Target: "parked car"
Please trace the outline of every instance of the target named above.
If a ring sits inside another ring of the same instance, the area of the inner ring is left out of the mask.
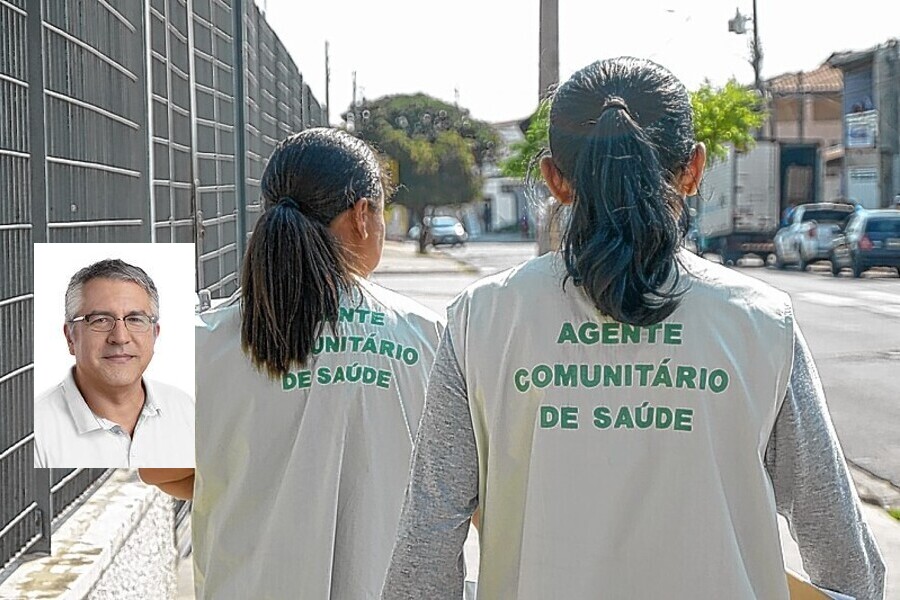
[[[854,208],[851,204],[835,203],[811,203],[798,206],[791,214],[788,225],[778,230],[774,238],[775,252],[775,267],[782,269],[789,264],[797,264],[801,271],[805,271],[808,265],[813,262],[830,259],[835,237],[841,234],[848,220],[854,213]]]
[[[895,267],[900,275],[900,210],[885,209],[860,212],[854,215],[848,224],[843,235],[836,239],[831,255],[832,274],[837,277],[843,268],[850,267],[854,277],[860,277],[865,270],[876,266]]]
[[[463,225],[456,217],[450,216],[434,216],[428,221],[429,234],[431,243],[435,246],[442,244],[448,244],[452,245],[463,244],[467,241],[468,235]]]

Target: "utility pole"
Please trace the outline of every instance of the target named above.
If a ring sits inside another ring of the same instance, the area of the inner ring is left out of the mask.
[[[330,127],[330,78],[329,55],[329,43],[326,39],[325,44],[325,116],[326,114],[325,125]]]
[[[756,5],[756,0],[753,0],[753,17],[749,18],[741,14],[739,8],[736,12],[735,17],[728,22],[730,32],[741,35],[747,33],[746,24],[747,20],[751,20],[753,24],[753,38],[751,44],[751,64],[754,70],[754,86],[762,95],[763,87],[760,74],[761,70],[762,56],[762,49],[759,41],[757,12]]]
[[[762,51],[759,40],[758,29],[757,0],[753,0],[752,7],[753,36],[752,51],[752,62],[754,70],[755,86],[762,96],[764,90],[760,76],[762,59]]]
[[[539,99],[543,100],[547,97],[551,87],[559,83],[559,33],[558,0],[540,0],[539,64]]]
[[[761,77],[762,51],[759,39],[757,8],[757,0],[753,0],[752,5],[752,17],[749,19],[740,13],[739,8],[736,12],[735,17],[728,22],[729,27],[729,31],[740,35],[747,33],[746,24],[747,20],[752,20],[753,28],[753,37],[751,43],[751,58],[750,62],[754,71],[754,87],[757,91],[761,102],[767,105],[768,101]],[[770,113],[769,117],[770,123],[770,132],[774,130],[774,122]],[[762,132],[762,126],[756,131],[755,138],[760,139]]]
[[[806,103],[806,96],[804,79],[804,75],[803,71],[799,71],[797,75],[798,113],[798,136],[800,141],[803,142],[805,138]]]

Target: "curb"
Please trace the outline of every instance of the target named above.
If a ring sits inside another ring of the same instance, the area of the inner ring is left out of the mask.
[[[886,510],[891,509],[900,509],[900,490],[888,480],[882,478],[855,464],[848,459],[847,462],[860,499],[862,501]]]
[[[451,255],[439,249],[433,249],[422,256],[415,251],[410,252],[409,246],[402,242],[394,242],[400,248],[393,248],[384,254],[393,255],[389,258],[383,255],[381,266],[374,271],[374,276],[385,275],[452,274],[463,273],[476,274],[481,272],[480,268],[466,261]]]
[[[166,595],[175,589],[175,552],[170,550],[174,545],[174,516],[171,499],[155,488],[139,481],[136,470],[117,469],[97,490],[54,531],[52,554],[22,563],[0,587],[0,600],[38,600],[48,598],[63,600],[82,600],[88,597],[127,600],[152,597],[154,591]]]
[[[446,260],[450,260],[458,264],[463,272],[478,273],[482,272],[480,268],[462,259],[449,254],[442,250],[435,249],[433,252],[441,255]]]

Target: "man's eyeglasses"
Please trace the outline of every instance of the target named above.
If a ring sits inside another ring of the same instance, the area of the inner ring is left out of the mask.
[[[82,321],[86,324],[91,331],[98,332],[109,332],[114,329],[117,321],[122,320],[127,330],[136,333],[145,333],[150,330],[151,326],[157,322],[158,318],[140,314],[128,315],[124,317],[118,318],[112,315],[103,313],[95,313],[91,314],[79,316],[72,319],[69,323],[74,323]]]

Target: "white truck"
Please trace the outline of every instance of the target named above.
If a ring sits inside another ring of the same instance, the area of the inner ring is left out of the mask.
[[[818,201],[821,168],[819,146],[814,143],[788,143],[760,139],[750,151],[738,152],[729,145],[727,157],[708,166],[701,185],[699,196],[692,199],[696,214],[696,245],[698,253],[710,252],[719,254],[725,264],[732,264],[745,254],[756,254],[765,261],[774,253],[774,237],[781,223],[785,208]]]

